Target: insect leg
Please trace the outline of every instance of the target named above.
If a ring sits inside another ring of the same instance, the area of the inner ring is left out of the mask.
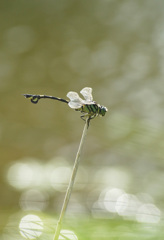
[[[82,115],[79,117],[84,121],[86,121],[85,117],[86,119],[86,114]]]
[[[83,121],[84,119],[85,123],[87,120],[87,129],[89,127],[90,121],[91,119],[95,117],[94,115],[94,117],[89,115],[90,114],[86,113],[80,116]],[[88,120],[87,118],[88,116]]]
[[[87,128],[89,128],[90,120],[93,118],[89,117],[87,121]]]

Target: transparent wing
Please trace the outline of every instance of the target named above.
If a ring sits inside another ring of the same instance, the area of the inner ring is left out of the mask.
[[[93,101],[92,92],[92,88],[86,87],[84,88],[79,92],[83,95],[84,99],[85,97],[86,102],[90,102]]]
[[[68,92],[67,96],[70,100],[69,104],[68,102],[69,107],[73,108],[74,109],[78,109],[79,108],[83,105],[83,101],[76,92],[69,91],[71,92]]]

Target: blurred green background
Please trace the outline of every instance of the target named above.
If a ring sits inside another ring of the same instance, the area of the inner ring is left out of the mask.
[[[43,233],[38,235],[39,239],[52,239],[57,218],[60,212],[84,124],[79,113],[72,110],[67,105],[57,101],[43,100],[36,105],[32,104],[20,94],[26,93],[37,94],[45,94],[65,98],[68,91],[74,91],[78,92],[85,87],[92,87],[94,100],[101,104],[106,106],[109,110],[105,117],[94,119],[89,128],[73,193],[71,197],[65,221],[65,228],[73,230],[79,239],[163,239],[164,181],[164,164],[163,160],[164,148],[164,90],[163,86],[164,64],[164,1],[142,0],[85,0],[81,1],[69,0],[1,0],[0,15],[0,143],[0,185],[1,189],[0,208],[0,240],[24,239],[25,235],[19,235],[21,219],[29,213],[39,217],[43,224]],[[30,237],[27,232],[26,238]]]

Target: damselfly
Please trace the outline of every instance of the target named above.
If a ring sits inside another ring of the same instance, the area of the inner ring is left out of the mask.
[[[70,100],[70,101],[60,98],[52,96],[42,95],[38,95],[24,94],[25,97],[30,99],[32,103],[36,104],[42,98],[47,98],[57,100],[68,104],[70,108],[77,110],[75,111],[79,111],[82,113],[81,117],[85,122],[87,118],[88,120],[88,126],[91,119],[95,118],[97,116],[104,116],[105,114],[108,110],[107,108],[99,104],[97,104],[94,100],[93,102],[92,92],[92,88],[86,87],[80,91],[80,92],[84,98],[84,100],[79,97],[78,93],[72,91],[68,92],[67,96]]]

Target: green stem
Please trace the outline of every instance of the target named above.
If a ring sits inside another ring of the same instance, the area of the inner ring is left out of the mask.
[[[61,228],[63,218],[65,214],[69,201],[72,191],[74,183],[78,168],[79,165],[81,152],[84,141],[85,135],[86,137],[88,127],[88,123],[89,119],[87,118],[85,123],[81,139],[78,150],[76,156],[72,173],[68,186],[65,197],[64,201],[60,215],[57,225],[55,233],[54,240],[58,240]]]

